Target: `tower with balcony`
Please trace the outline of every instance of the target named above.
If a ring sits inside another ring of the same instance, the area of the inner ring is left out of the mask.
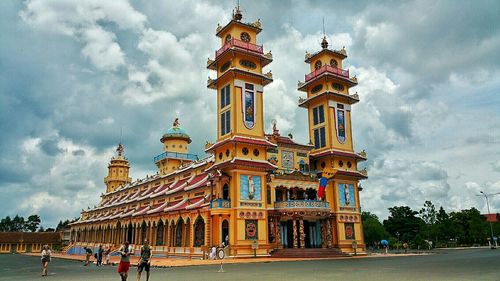
[[[271,52],[264,53],[262,45],[258,45],[257,38],[262,29],[260,21],[246,24],[238,6],[233,13],[232,19],[224,26],[217,26],[216,35],[220,38],[221,46],[215,53],[215,57],[207,61],[207,68],[216,71],[216,79],[208,79],[207,87],[217,92],[217,141],[206,145],[206,151],[213,154],[215,158],[213,166],[209,170],[213,173],[214,193],[214,200],[223,197],[227,203],[223,206],[212,204],[212,227],[214,244],[220,244],[228,238],[231,245],[238,244],[232,248],[235,254],[253,254],[251,246],[257,240],[260,246],[257,253],[264,253],[267,246],[266,205],[266,195],[265,189],[267,172],[276,168],[266,160],[266,148],[276,146],[265,138],[263,121],[264,117],[263,106],[264,87],[273,81],[271,72],[264,73],[263,68],[272,61]]]
[[[191,142],[191,138],[181,126],[178,118],[176,118],[171,128],[164,134],[160,140],[163,144],[164,152],[155,157],[154,156],[154,161],[158,168],[161,175],[169,174],[182,166],[198,159],[197,155],[189,153],[189,145]]]
[[[131,178],[129,176],[129,172],[130,166],[127,158],[123,157],[123,152],[124,148],[120,142],[116,150],[117,153],[117,157],[112,157],[108,166],[108,175],[104,178],[104,182],[106,185],[106,194],[115,190],[120,186],[131,182]]]
[[[305,76],[305,81],[298,84],[298,90],[307,93],[306,98],[299,99],[299,106],[308,109],[309,135],[314,148],[310,153],[311,167],[319,173],[326,168],[333,170],[335,175],[328,183],[326,190],[326,201],[331,207],[333,218],[333,246],[338,247],[345,251],[352,251],[352,242],[356,241],[359,247],[364,247],[361,223],[361,216],[359,198],[359,180],[367,178],[366,170],[358,171],[358,162],[367,160],[364,151],[358,153],[354,152],[351,119],[352,106],[360,101],[357,94],[351,94],[351,88],[357,85],[357,76],[351,77],[348,69],[343,69],[343,60],[348,56],[345,48],[338,50],[328,49],[328,40],[324,36],[321,45],[321,50],[312,54],[306,53],[305,60],[310,66],[310,73]]]

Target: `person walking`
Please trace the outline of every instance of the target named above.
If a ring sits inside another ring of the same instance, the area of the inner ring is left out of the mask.
[[[118,272],[121,277],[121,281],[126,281],[128,277],[128,273],[130,266],[130,256],[134,254],[134,250],[133,249],[130,245],[128,241],[124,241],[126,242],[119,248],[118,252],[121,256],[120,261],[118,268]]]
[[[104,254],[106,258],[106,265],[110,265],[110,260],[111,248],[109,245],[104,252]]]
[[[102,261],[104,249],[103,250],[102,245],[99,245],[99,247],[97,253],[97,259],[96,266],[102,266]]]
[[[91,257],[93,252],[91,248],[86,246],[83,249],[85,250],[86,256],[86,260],[84,266],[88,266],[90,263],[90,257]]]
[[[48,274],[48,265],[51,260],[51,256],[52,254],[50,249],[48,245],[44,245],[41,252],[42,271],[42,276],[47,276]]]
[[[140,281],[142,271],[145,270],[147,275],[146,276],[146,281],[149,281],[150,273],[150,267],[152,255],[152,250],[147,239],[144,242],[143,246],[141,247],[140,258],[138,265],[137,272],[137,281]]]

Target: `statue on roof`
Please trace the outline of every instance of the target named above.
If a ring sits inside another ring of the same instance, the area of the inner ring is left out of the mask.
[[[178,129],[180,126],[179,118],[175,118],[175,119],[172,126],[173,126],[174,129]]]
[[[118,154],[118,156],[122,156],[123,150],[124,150],[122,145],[121,142],[120,142],[116,150]]]

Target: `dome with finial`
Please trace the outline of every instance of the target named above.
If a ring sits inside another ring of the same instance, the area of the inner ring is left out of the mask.
[[[189,135],[187,133],[180,125],[179,119],[177,118],[176,118],[171,128],[167,130],[165,134],[161,137],[161,142],[163,142],[170,139],[180,139],[185,140],[189,143],[191,143],[191,139]]]

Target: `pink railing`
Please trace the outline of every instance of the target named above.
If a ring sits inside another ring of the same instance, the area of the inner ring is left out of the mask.
[[[318,69],[306,75],[305,76],[305,82],[307,82],[312,79],[326,72],[332,73],[339,76],[349,79],[349,70],[346,70],[334,67],[328,65],[324,65]]]
[[[235,47],[243,49],[257,53],[262,54],[263,54],[263,46],[258,45],[241,41],[242,40],[235,39],[233,38],[218,50],[216,51],[215,56],[216,58],[225,51],[231,47]]]

